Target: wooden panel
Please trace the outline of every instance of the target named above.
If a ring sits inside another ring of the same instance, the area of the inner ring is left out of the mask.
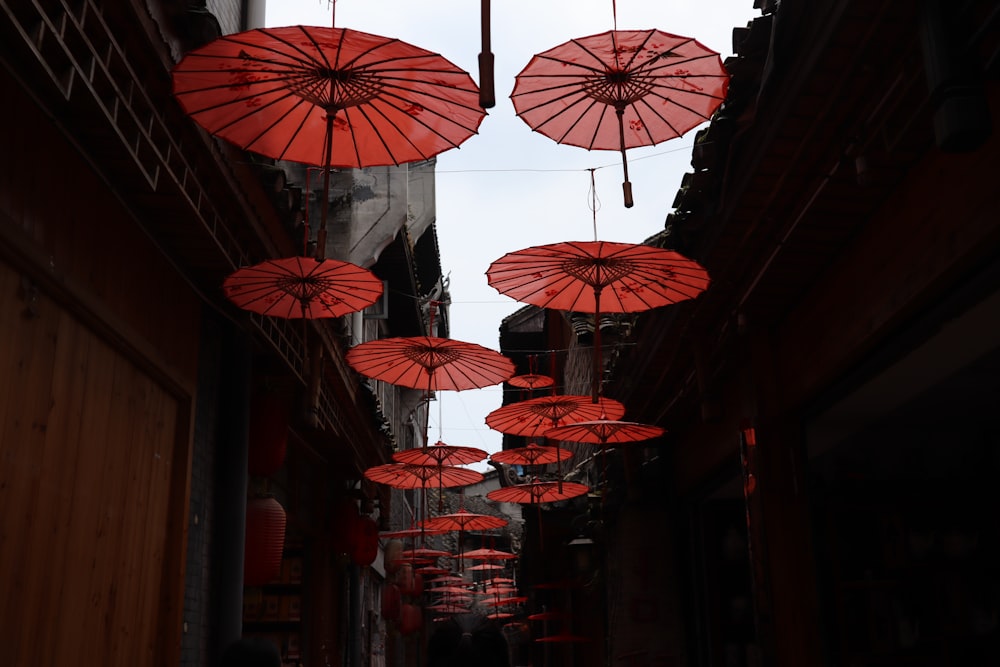
[[[186,524],[186,479],[187,453],[190,398],[167,389],[120,349],[116,349],[44,294],[37,300],[35,316],[26,316],[19,274],[0,263],[0,409],[0,571],[8,583],[0,607],[0,623],[10,664],[77,664],[84,655],[103,665],[166,665],[179,639],[175,614],[179,601],[164,609],[163,600],[180,596],[178,581],[182,575],[183,533],[175,528]]]

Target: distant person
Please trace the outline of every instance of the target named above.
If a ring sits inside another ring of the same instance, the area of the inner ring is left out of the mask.
[[[224,650],[218,667],[282,667],[280,651],[272,641],[262,638],[246,637],[233,642]]]
[[[508,646],[504,635],[494,622],[478,614],[460,614],[437,625],[431,634],[428,643],[427,667],[509,667]]]

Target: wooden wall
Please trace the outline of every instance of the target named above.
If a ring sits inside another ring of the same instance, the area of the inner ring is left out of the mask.
[[[18,131],[1,133],[0,150],[7,166],[0,177],[0,588],[0,642],[4,665],[176,665],[179,658],[193,402],[196,379],[200,302],[102,181],[31,104],[18,97],[16,87],[4,87],[13,96],[6,109]]]

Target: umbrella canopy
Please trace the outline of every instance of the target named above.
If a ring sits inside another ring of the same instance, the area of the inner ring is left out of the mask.
[[[604,419],[592,421],[578,422],[557,427],[545,432],[545,437],[556,440],[595,444],[602,446],[616,445],[647,440],[658,437],[664,434],[667,430],[657,426],[633,422]]]
[[[573,453],[569,450],[548,446],[540,446],[532,443],[524,447],[507,449],[490,455],[490,460],[499,463],[510,465],[543,465],[561,462],[573,457]]]
[[[425,566],[417,569],[415,573],[421,574],[421,576],[426,577],[437,575],[444,575],[450,572],[451,570],[445,568],[434,566]]]
[[[567,612],[559,611],[547,611],[545,612],[540,612],[529,615],[527,619],[534,621],[538,621],[559,620],[569,618],[569,614]]]
[[[536,389],[554,386],[555,380],[551,376],[529,373],[514,376],[507,380],[511,386],[533,390]]]
[[[362,375],[394,384],[428,391],[443,390],[463,390],[486,387],[503,382],[514,374],[514,363],[500,353],[477,344],[430,336],[417,336],[379,339],[359,344],[348,351],[346,357],[347,362]]]
[[[494,261],[487,270],[488,283],[500,292],[521,302],[552,309],[592,313],[617,313],[638,312],[675,303],[696,297],[709,286],[708,272],[696,262],[674,251],[649,245],[603,241],[576,241],[534,246],[509,253]]]
[[[421,525],[439,531],[489,530],[503,527],[509,523],[507,519],[495,516],[473,513],[460,508],[456,513],[437,516],[423,521]]]
[[[188,114],[210,132],[243,148],[272,158],[320,166],[359,167],[400,164],[426,159],[459,145],[475,134],[486,113],[478,103],[479,89],[469,74],[439,55],[396,39],[341,28],[302,26],[257,29],[224,36],[186,54],[173,70],[174,94]]]
[[[482,481],[484,477],[480,472],[471,469],[448,466],[420,466],[397,463],[391,463],[371,467],[364,472],[365,478],[373,482],[387,485],[394,488],[409,489],[424,488],[428,487],[447,488],[464,486]]]
[[[626,148],[652,145],[681,136],[709,119],[726,97],[729,77],[719,55],[693,39],[656,30],[614,30],[571,40],[534,56],[517,77],[511,97],[516,113],[533,129],[557,142],[593,150],[620,150],[623,162],[625,207],[631,207],[633,203],[628,175]]]
[[[447,445],[439,440],[434,445],[409,449],[394,453],[393,460],[397,462],[415,465],[464,465],[478,462],[487,458],[488,452],[477,448]]]
[[[452,558],[455,556],[451,552],[424,547],[420,547],[412,549],[405,550],[401,553],[400,558],[404,558],[409,557],[429,559],[444,558]]]
[[[485,562],[466,568],[469,571],[483,571],[500,570],[505,569],[505,566],[500,564],[495,563]]]
[[[242,268],[229,275],[223,282],[223,292],[227,298],[240,308],[264,315],[291,319],[298,318],[308,319],[331,318],[359,311],[376,302],[383,293],[383,283],[372,272],[350,263],[330,259],[320,260],[308,257],[291,257],[282,259],[268,260],[255,265]]]
[[[529,437],[539,437],[552,428],[570,423],[605,418],[617,419],[625,414],[625,406],[616,400],[601,397],[595,404],[590,396],[570,395],[555,395],[534,398],[505,405],[489,413],[486,418],[486,423],[493,429],[504,433]]]
[[[461,557],[465,559],[476,560],[505,560],[518,558],[518,555],[513,553],[489,548],[483,548],[461,552]]]
[[[530,483],[513,485],[491,491],[487,494],[487,498],[499,502],[506,502],[524,504],[538,504],[565,500],[584,495],[589,492],[589,487],[580,483],[560,481],[535,481]]]

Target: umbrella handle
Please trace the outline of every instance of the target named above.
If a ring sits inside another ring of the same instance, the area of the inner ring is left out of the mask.
[[[491,50],[490,21],[490,0],[481,0],[481,52],[478,57],[480,79],[479,83],[480,91],[480,106],[485,109],[495,107],[494,64],[494,56]]]
[[[616,112],[618,123],[620,142],[620,149],[623,162],[624,180],[623,185],[624,205],[627,209],[633,207],[634,203],[632,195],[632,191],[631,182],[629,181],[623,120],[624,112],[624,107],[617,107]]]

